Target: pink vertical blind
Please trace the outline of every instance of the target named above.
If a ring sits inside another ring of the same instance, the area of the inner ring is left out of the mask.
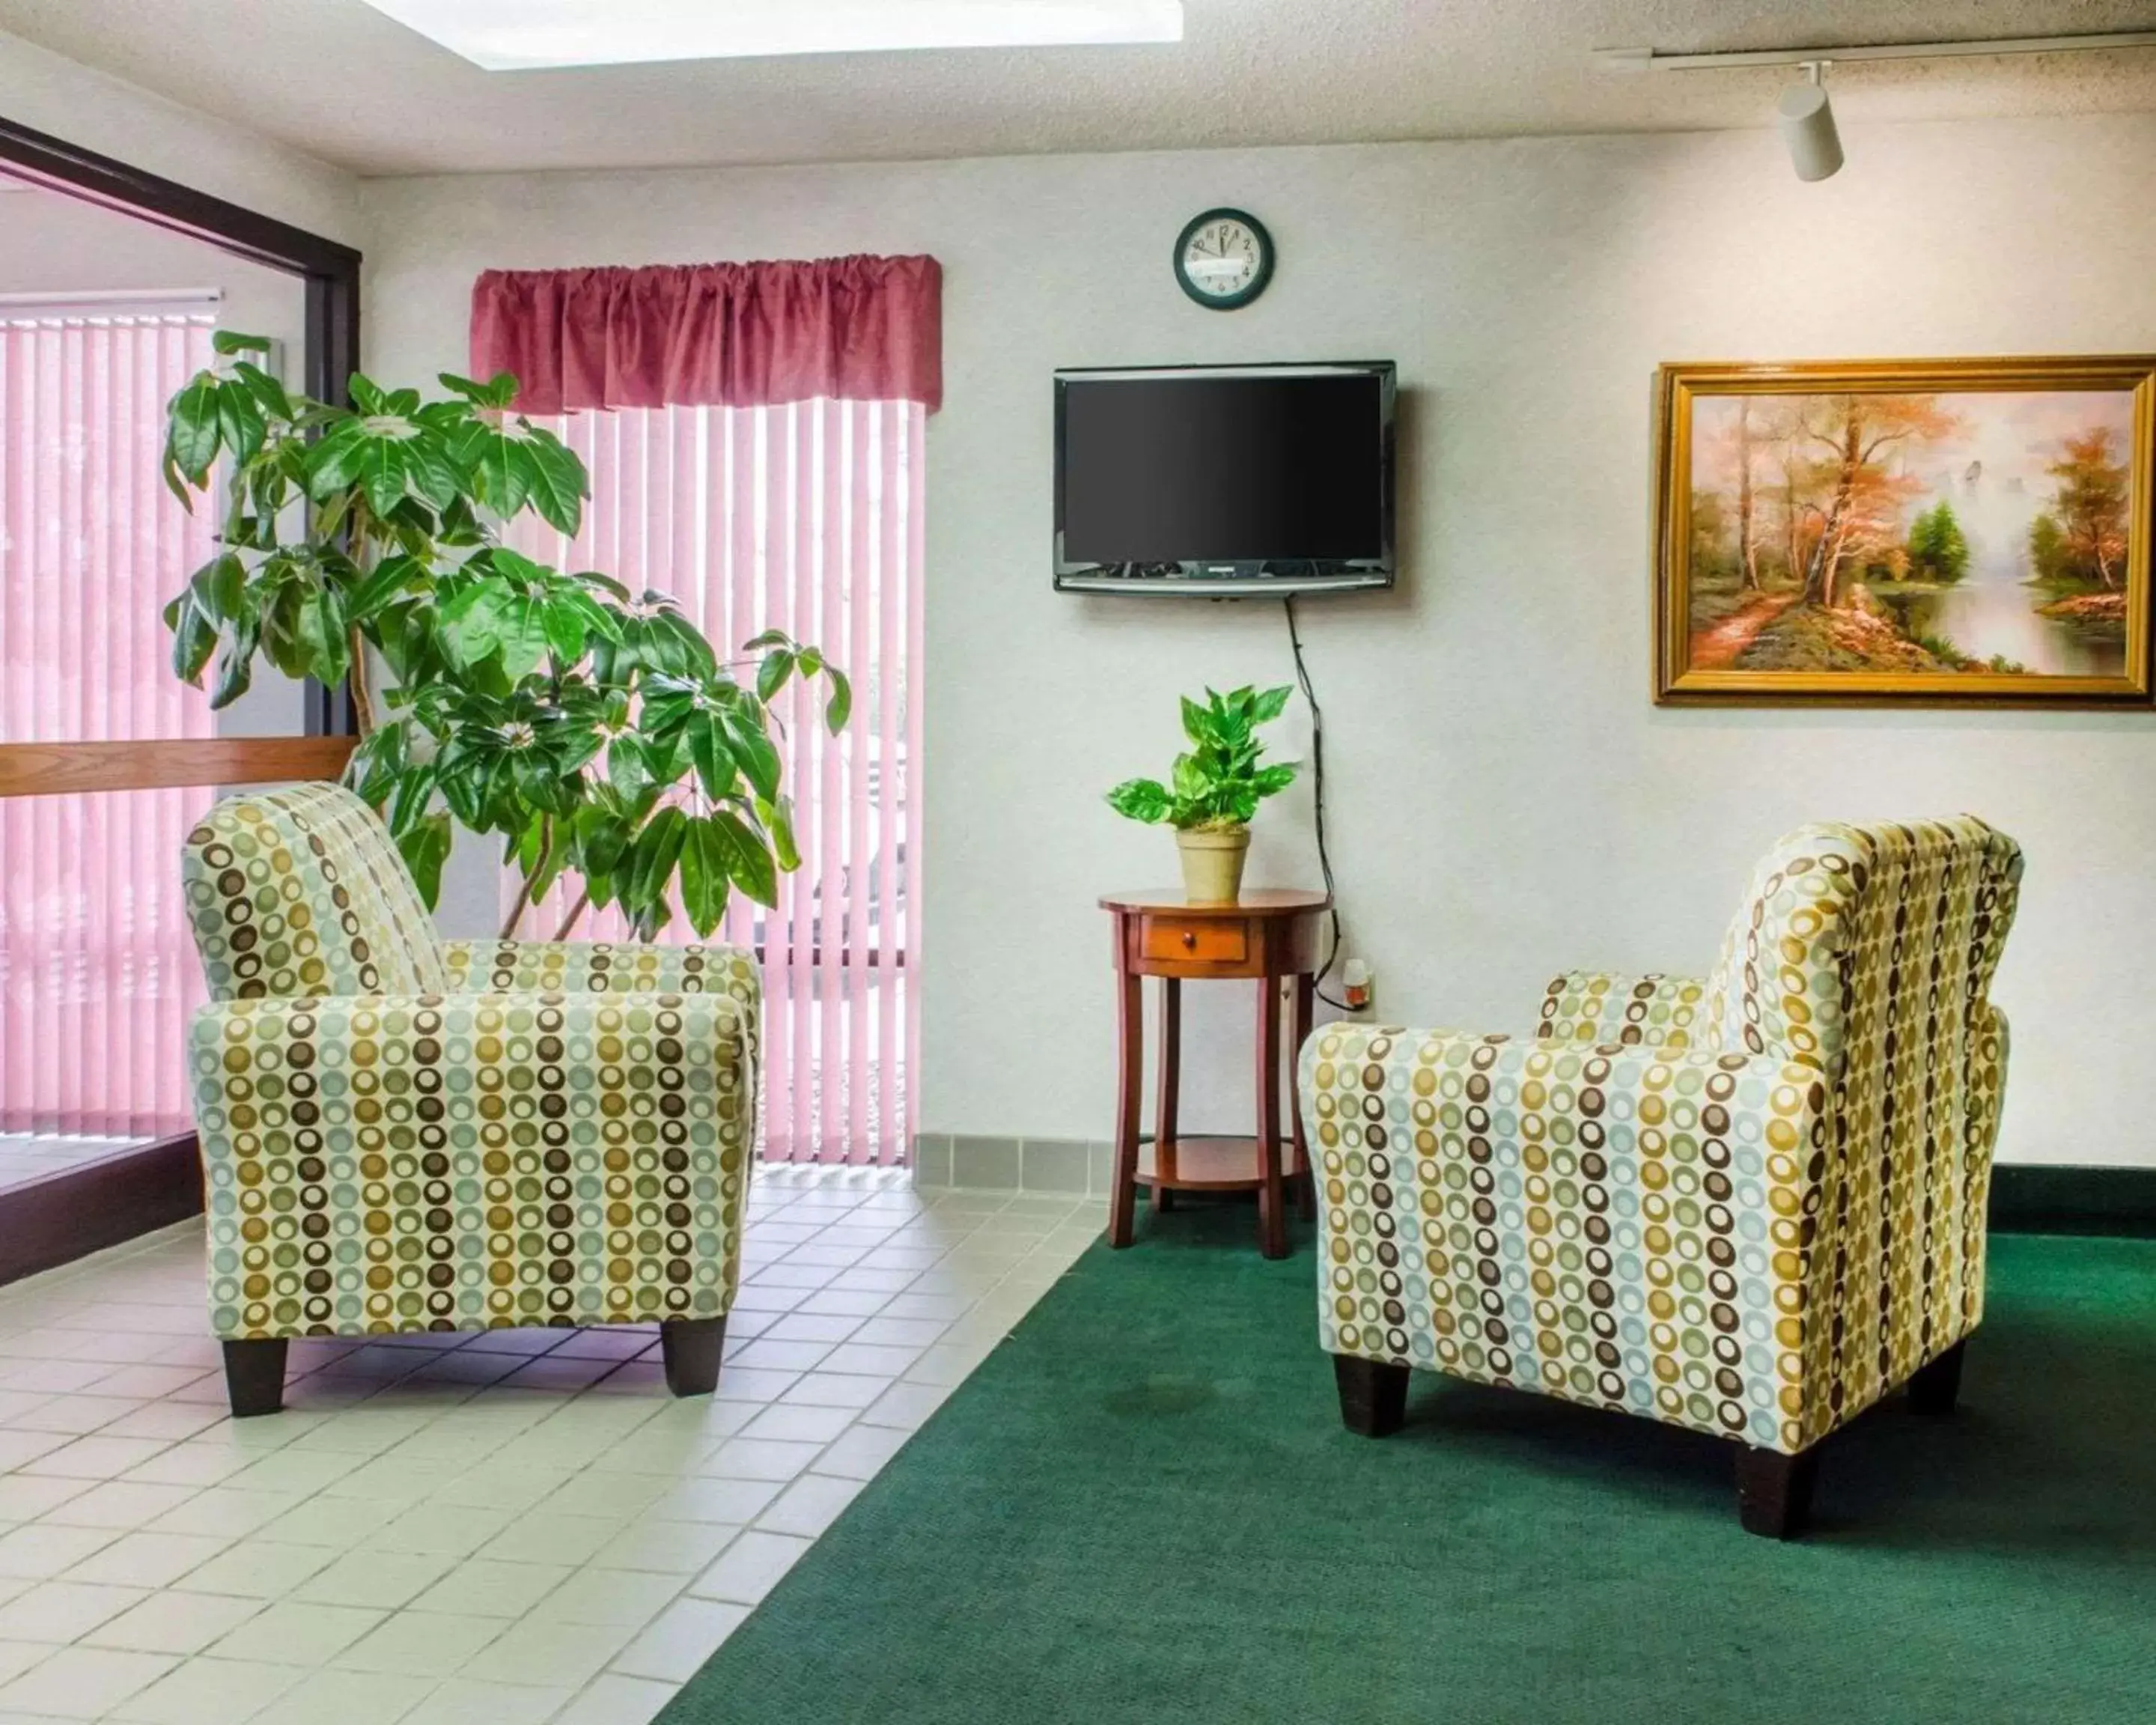
[[[772,627],[825,649],[855,682],[855,716],[835,739],[820,723],[821,687],[789,686],[774,707],[785,728],[803,868],[782,880],[778,908],[767,911],[737,896],[718,938],[758,951],[766,979],[762,1153],[768,1159],[899,1165],[909,1159],[915,1018],[911,947],[919,898],[917,670],[921,654],[924,406],[920,402],[814,399],[762,407],[671,406],[576,413],[551,422],[590,467],[595,495],[574,542],[519,524],[520,548],[559,565],[600,569],[631,588],[670,593],[722,652]],[[554,935],[577,891],[571,880],[530,915],[524,932]],[[625,938],[619,914],[583,912],[570,927],[581,938]],[[678,916],[664,938],[695,937]]]
[[[204,695],[173,678],[160,608],[213,548],[208,512],[190,516],[160,480],[164,403],[210,358],[211,318],[203,309],[118,312],[0,306],[0,742],[83,742],[207,737],[215,728]],[[185,1130],[187,1116],[182,1043],[186,1019],[201,990],[177,867],[182,837],[211,795],[207,790],[151,790],[0,799],[0,1132],[136,1137]]]

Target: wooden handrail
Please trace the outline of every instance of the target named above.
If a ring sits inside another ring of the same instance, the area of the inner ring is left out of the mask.
[[[341,774],[357,740],[340,736],[183,739],[131,742],[0,743],[0,798],[201,786],[217,786],[334,779]]]

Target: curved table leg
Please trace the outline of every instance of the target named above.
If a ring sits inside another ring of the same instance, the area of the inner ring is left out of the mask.
[[[1133,973],[1117,973],[1117,1014],[1119,1060],[1115,1160],[1107,1235],[1111,1247],[1122,1248],[1131,1245],[1134,1210],[1142,1059],[1142,999],[1140,978]]]
[[[1158,1098],[1155,1136],[1155,1171],[1163,1181],[1175,1178],[1178,1106],[1181,979],[1170,977],[1162,978],[1162,1016],[1158,1052]],[[1173,1206],[1174,1194],[1166,1186],[1157,1183],[1152,1190],[1152,1207],[1156,1214],[1168,1213]]]
[[[1279,1111],[1281,1052],[1279,978],[1268,976],[1259,983],[1256,1065],[1256,1134],[1259,1170],[1259,1235],[1261,1254],[1272,1260],[1288,1255],[1284,1207]]]
[[[1312,1033],[1314,1021],[1315,978],[1306,971],[1294,978],[1293,1041],[1288,1054],[1292,1138],[1299,1211],[1303,1221],[1315,1221],[1317,1211],[1314,1172],[1310,1158],[1302,1112],[1299,1080],[1301,1054]]]

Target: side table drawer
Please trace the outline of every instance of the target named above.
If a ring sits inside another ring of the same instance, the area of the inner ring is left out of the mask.
[[[1249,956],[1248,924],[1239,919],[1146,917],[1141,932],[1141,950],[1146,959],[1241,964]]]

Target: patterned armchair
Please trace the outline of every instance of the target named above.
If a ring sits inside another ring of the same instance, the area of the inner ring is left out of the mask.
[[[208,1210],[209,1299],[235,1416],[278,1411],[289,1337],[658,1322],[669,1388],[686,1395],[714,1389],[737,1274],[754,1132],[759,984],[751,957],[726,948],[440,942],[394,845],[368,807],[341,787],[312,785],[218,803],[187,839],[183,870],[190,916],[212,998],[191,1025],[189,1057]]]
[[[1321,1328],[1350,1428],[1382,1436],[1401,1425],[1410,1367],[1646,1416],[1736,1440],[1740,1515],[1750,1531],[1784,1538],[1804,1524],[1820,1440],[1905,1382],[1921,1410],[1952,1409],[1965,1338],[1981,1318],[1989,1171],[1999,1121],[2008,1028],[1986,993],[2015,907],[2022,860],[2014,842],[1973,817],[1904,824],[1809,826],[1779,842],[1758,866],[1710,978],[1565,976],[1550,983],[1535,1040],[1332,1024],[1305,1045],[1301,1087],[1321,1186]]]

